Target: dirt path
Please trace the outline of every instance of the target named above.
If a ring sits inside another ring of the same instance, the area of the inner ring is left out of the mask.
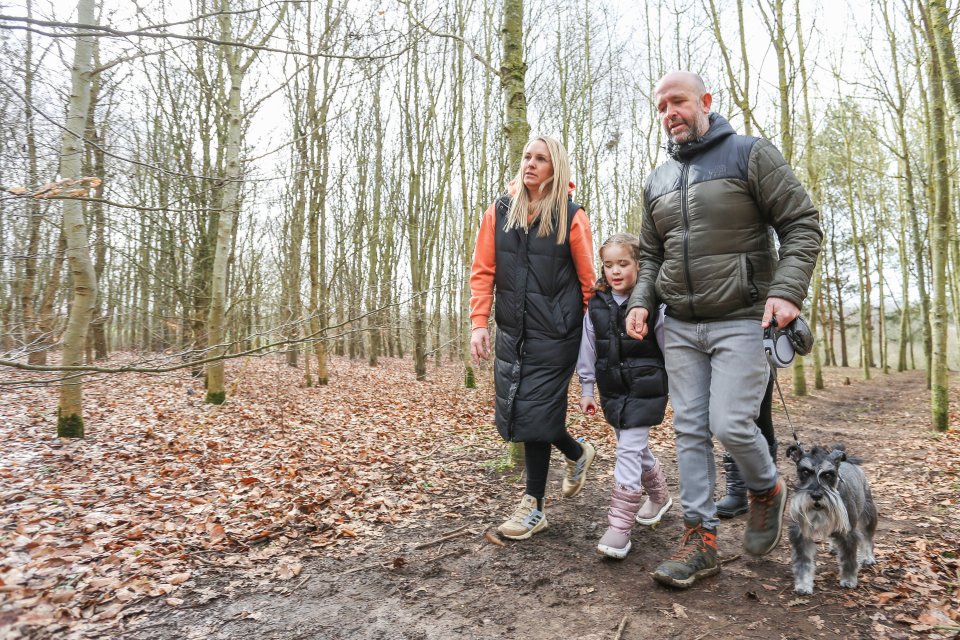
[[[466,461],[452,471],[475,475],[489,501],[472,500],[462,505],[458,495],[435,496],[434,519],[397,523],[353,560],[308,559],[298,579],[230,588],[231,572],[211,565],[195,591],[227,595],[202,603],[193,595],[177,608],[152,600],[140,615],[128,617],[124,638],[327,638],[376,639],[523,638],[529,640],[561,638],[634,640],[646,638],[896,638],[917,636],[891,612],[870,603],[880,593],[896,594],[904,573],[890,562],[910,539],[957,539],[956,477],[930,467],[929,454],[938,440],[926,431],[927,396],[922,373],[893,374],[843,386],[842,379],[857,372],[832,371],[829,388],[803,400],[790,400],[791,414],[805,444],[845,442],[849,451],[866,459],[864,467],[872,481],[880,515],[877,539],[878,565],[861,573],[861,585],[855,593],[838,588],[835,563],[821,550],[815,595],[801,598],[793,594],[786,537],[772,554],[760,560],[739,555],[744,517],[722,524],[718,544],[724,564],[721,574],[683,592],[656,586],[648,574],[675,549],[681,530],[680,507],[673,508],[657,531],[634,530],[634,549],[624,562],[607,561],[594,552],[605,525],[605,509],[613,462],[610,445],[603,446],[596,472],[581,497],[559,501],[559,460],[555,458],[547,511],[552,527],[530,541],[500,545],[486,543],[482,533],[500,520],[521,493],[517,478],[503,479]],[[657,449],[670,475],[671,493],[678,495],[673,449],[664,443]],[[781,443],[791,437],[778,399],[775,420]],[[458,534],[444,542],[415,549],[450,532]],[[792,482],[793,468],[781,457],[779,467]],[[931,637],[953,637],[956,631],[930,629]],[[943,491],[929,496],[928,485]]]

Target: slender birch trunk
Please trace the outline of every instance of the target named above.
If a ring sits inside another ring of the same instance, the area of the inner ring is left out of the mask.
[[[519,165],[524,147],[530,135],[530,129],[527,118],[527,104],[525,82],[527,66],[524,60],[523,41],[523,25],[524,5],[523,0],[505,0],[503,6],[503,19],[501,31],[503,50],[503,56],[501,70],[501,81],[503,90],[505,109],[504,133],[508,144],[507,164],[511,169]]]
[[[949,426],[949,385],[947,363],[947,326],[946,273],[949,207],[951,201],[946,139],[947,120],[944,110],[944,95],[942,69],[937,54],[937,41],[928,15],[924,14],[922,4],[921,10],[930,52],[928,71],[929,75],[931,119],[929,129],[933,157],[935,196],[930,224],[930,249],[932,265],[933,300],[931,322],[932,344],[931,365],[931,403],[932,425],[937,431],[946,431]]]
[[[63,365],[74,366],[82,364],[89,326],[96,302],[97,284],[89,249],[89,238],[81,201],[67,198],[63,203],[63,228],[67,243],[66,256],[73,282],[73,296],[66,330],[63,337]],[[80,178],[83,156],[83,136],[86,125],[90,96],[93,49],[93,37],[77,37],[71,80],[72,86],[66,123],[62,141],[60,175],[62,179]],[[62,383],[58,408],[58,436],[75,438],[84,436],[84,424],[82,408],[82,384],[78,378],[70,376]],[[78,0],[78,23],[96,25],[95,0]]]
[[[235,221],[239,208],[239,189],[241,174],[240,152],[242,132],[241,92],[245,71],[240,62],[238,49],[223,45],[223,53],[227,66],[230,84],[228,98],[224,182],[217,230],[211,282],[211,296],[207,327],[209,354],[214,357],[225,355],[225,315],[227,288],[227,264],[231,249]],[[222,404],[226,398],[223,360],[217,360],[207,365],[207,388],[206,403]],[[219,17],[221,39],[228,42],[232,37],[231,17],[229,13],[229,2],[222,0],[220,4],[221,13]]]
[[[39,200],[31,198],[26,204],[28,223],[28,241],[24,261],[24,276],[20,292],[21,298],[23,329],[23,340],[28,350],[28,364],[46,364],[46,356],[49,345],[49,336],[44,335],[39,329],[35,311],[35,301],[38,255],[40,244],[40,227],[42,219]],[[33,35],[31,31],[26,31],[25,36],[24,73],[24,99],[26,120],[24,134],[27,156],[27,183],[32,188],[39,186],[34,109],[33,84]],[[28,18],[32,18],[32,0],[26,0],[26,10]]]

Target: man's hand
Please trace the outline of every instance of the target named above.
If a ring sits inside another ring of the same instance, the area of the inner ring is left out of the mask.
[[[472,359],[474,364],[478,366],[481,359],[488,360],[491,348],[489,330],[485,327],[473,328],[470,343],[470,347]]]
[[[772,316],[776,316],[776,324],[777,328],[783,329],[795,319],[800,313],[800,309],[793,303],[786,299],[774,297],[771,297],[766,300],[762,322],[762,328],[768,327]]]
[[[639,340],[643,340],[647,333],[647,323],[648,313],[647,309],[640,307],[636,307],[629,311],[625,321],[627,333],[630,337]]]

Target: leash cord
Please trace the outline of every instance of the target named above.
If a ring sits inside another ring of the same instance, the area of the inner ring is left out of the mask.
[[[796,430],[792,422],[779,382],[778,378],[774,375],[774,381],[779,395],[784,408],[784,411],[788,421],[788,423],[794,436],[794,439],[797,443],[799,445],[796,434]]]

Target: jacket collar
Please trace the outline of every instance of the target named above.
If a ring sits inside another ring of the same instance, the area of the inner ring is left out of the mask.
[[[672,159],[683,162],[711,147],[727,137],[736,133],[727,120],[716,112],[709,113],[709,129],[702,137],[688,143],[678,144],[668,141],[667,146],[667,153]]]

